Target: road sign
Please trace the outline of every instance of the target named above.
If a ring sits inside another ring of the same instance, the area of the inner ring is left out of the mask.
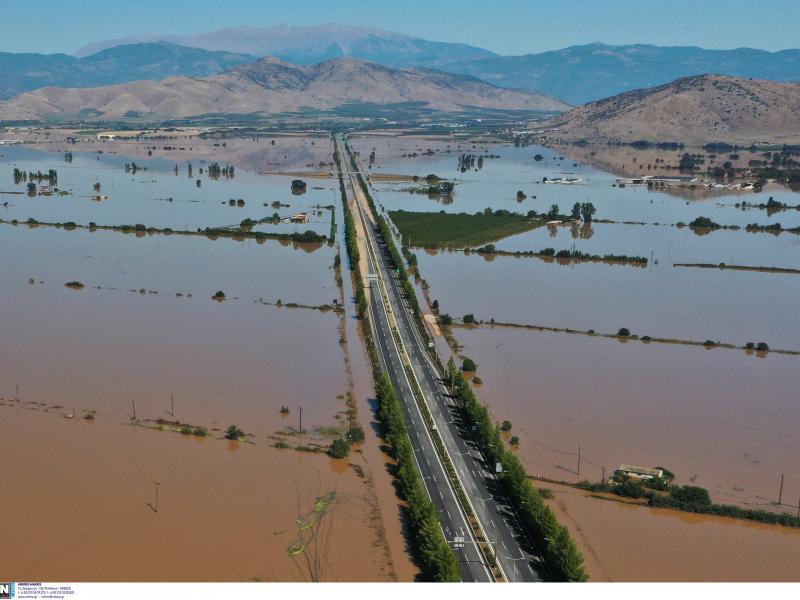
[[[495,472],[497,473],[501,473],[503,472],[503,468],[501,463],[499,462],[497,462],[495,468]]]

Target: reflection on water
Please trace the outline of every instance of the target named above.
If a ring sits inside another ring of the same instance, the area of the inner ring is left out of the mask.
[[[546,214],[552,204],[558,204],[563,214],[569,212],[574,203],[592,202],[597,209],[596,219],[665,223],[690,222],[699,216],[706,216],[721,224],[744,226],[749,223],[769,224],[778,221],[785,227],[800,226],[800,211],[787,211],[769,218],[766,211],[740,210],[719,204],[733,204],[744,199],[755,204],[766,203],[769,197],[791,205],[800,204],[800,195],[785,188],[768,189],[758,194],[722,195],[698,199],[681,198],[662,191],[651,191],[642,186],[615,187],[617,175],[566,158],[550,149],[534,146],[516,148],[512,144],[476,146],[467,142],[441,141],[411,137],[356,137],[352,137],[352,145],[365,155],[376,147],[376,162],[373,172],[424,176],[429,173],[457,181],[452,204],[444,206],[430,201],[424,196],[395,190],[409,187],[406,183],[377,183],[380,203],[388,210],[470,212],[480,211],[488,207],[526,213],[530,209]],[[481,170],[461,173],[459,169],[459,153],[477,151],[496,154],[499,158],[484,161]],[[560,178],[581,178],[581,183],[573,185],[543,185],[542,178]],[[402,158],[401,155],[418,148],[429,148],[438,150],[433,154]],[[517,203],[517,191],[521,191],[527,196],[523,202]],[[534,160],[536,155],[542,156],[541,161]]]
[[[339,201],[338,189],[331,180],[319,180],[323,189],[312,188],[301,197],[293,196],[291,190],[292,176],[260,175],[238,168],[233,178],[213,178],[198,173],[205,163],[195,162],[191,177],[186,162],[178,164],[162,159],[137,159],[136,165],[147,168],[133,173],[125,171],[124,164],[130,158],[106,154],[72,153],[72,162],[64,162],[62,154],[41,152],[20,146],[4,149],[0,162],[0,192],[26,192],[26,182],[14,183],[13,170],[40,171],[56,170],[58,174],[57,187],[69,195],[0,194],[0,217],[25,221],[29,218],[53,222],[74,222],[87,225],[92,221],[102,225],[144,224],[151,227],[193,230],[197,228],[237,225],[246,218],[257,220],[271,216],[276,212],[282,217],[289,217],[298,212],[309,212],[310,220],[305,224],[284,223],[259,226],[265,231],[288,233],[310,229],[326,235],[330,228],[330,211],[317,215],[313,207],[333,205]]]

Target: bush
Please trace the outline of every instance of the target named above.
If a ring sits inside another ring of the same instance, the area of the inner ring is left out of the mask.
[[[333,458],[339,459],[344,458],[348,456],[350,452],[350,443],[346,439],[342,438],[338,438],[333,441],[327,453]]]
[[[364,442],[365,436],[363,428],[358,425],[354,425],[350,430],[347,435],[349,441],[354,444],[360,444]]]
[[[475,323],[475,318],[473,314],[465,314],[462,319],[464,324],[470,324]]]
[[[240,440],[244,436],[244,432],[235,425],[230,425],[226,431],[225,435],[225,439],[234,440]]]
[[[510,444],[513,446],[518,447],[520,443],[520,438],[517,436],[512,436],[510,439]]]
[[[630,337],[631,334],[629,329],[624,327],[620,328],[617,334],[618,337]]]
[[[199,426],[194,429],[192,433],[194,436],[203,437],[207,436],[208,432],[206,428],[201,426]]]
[[[763,342],[759,342],[755,347],[756,351],[763,352],[767,352],[769,351],[769,347],[767,343]]]
[[[444,326],[448,326],[452,324],[452,318],[449,314],[445,313],[441,314],[439,318],[440,324]]]
[[[476,372],[477,366],[473,360],[468,357],[464,357],[462,365],[462,370],[465,372]]]
[[[501,431],[506,432],[510,431],[512,429],[512,425],[510,421],[506,420],[505,419],[502,423],[501,428],[500,426]]]
[[[696,486],[683,486],[681,487],[674,487],[670,492],[670,496],[679,502],[690,505],[704,506],[708,506],[711,504],[711,500],[708,491],[704,488]]]

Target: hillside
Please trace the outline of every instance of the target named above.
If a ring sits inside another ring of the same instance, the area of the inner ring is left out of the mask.
[[[148,33],[117,39],[106,40],[89,44],[75,52],[75,56],[83,57],[118,45],[145,42],[165,42],[209,50],[242,53],[261,57],[272,56],[297,64],[310,65],[330,59],[348,57],[391,66],[421,66],[434,67],[443,61],[495,56],[492,52],[464,44],[437,42],[370,27],[331,24],[310,26],[277,25],[269,28],[237,27],[202,33],[182,35],[165,35]]]
[[[170,119],[212,114],[234,114],[238,115],[288,113],[308,111],[329,111],[354,105],[372,105],[391,106],[412,103],[420,109],[432,111],[458,111],[470,109],[560,112],[569,108],[561,102],[538,94],[502,89],[471,77],[419,69],[394,69],[370,63],[348,59],[329,60],[312,66],[296,66],[271,57],[211,77],[199,78],[176,77],[157,82],[140,81],[104,87],[71,89],[48,87],[20,95],[0,104],[0,120],[62,120],[75,119],[105,121],[136,117]]]
[[[628,92],[576,108],[561,116],[552,118],[543,125],[547,135],[557,140],[572,141],[583,139],[596,142],[672,141],[695,145],[718,142],[745,145],[761,142],[778,143],[800,143],[800,84],[783,83],[708,75],[680,79],[668,84],[653,88]]]
[[[683,77],[712,73],[736,77],[765,79],[779,81],[800,81],[800,50],[789,50],[770,52],[748,48],[729,50],[710,50],[694,47],[663,47],[648,45],[631,45],[613,46],[596,43],[547,52],[517,56],[495,56],[472,60],[453,60],[440,67],[448,71],[473,75],[500,86],[536,90],[574,105],[582,104],[632,90],[662,85]]]
[[[220,51],[211,51],[160,42],[134,44],[117,46],[80,59],[64,54],[26,54],[0,53],[0,98],[6,98],[45,86],[88,87],[113,84],[138,80],[159,80],[173,76],[201,77],[216,74],[226,70],[256,60],[253,56]]]

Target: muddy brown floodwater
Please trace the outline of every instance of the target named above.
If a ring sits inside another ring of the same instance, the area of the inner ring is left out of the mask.
[[[304,581],[316,579],[331,581],[381,581],[394,577],[373,548],[378,543],[369,511],[369,488],[351,469],[332,469],[328,457],[272,449],[260,439],[258,445],[182,436],[126,426],[120,422],[86,423],[81,419],[65,420],[59,413],[0,407],[0,462],[4,479],[13,482],[13,493],[4,494],[0,526],[17,541],[14,552],[3,555],[2,577],[14,579],[132,581]],[[288,549],[302,539],[297,520],[313,521],[313,535],[304,552],[293,558]],[[333,492],[335,496],[323,512],[313,516],[317,499]],[[160,482],[156,514],[155,510],[155,481]]]
[[[554,498],[549,501],[559,520],[569,528],[584,554],[586,567],[593,581],[798,581],[797,565],[800,558],[800,530],[723,518],[632,505],[617,501],[593,498],[586,492],[558,484],[540,483],[554,492]]]
[[[621,464],[666,467],[677,475],[676,483],[706,486],[716,501],[766,508],[778,499],[781,474],[786,474],[782,502],[796,508],[800,490],[800,477],[794,475],[800,456],[800,418],[793,381],[798,359],[794,356],[770,355],[764,359],[738,351],[717,351],[694,347],[639,343],[555,333],[486,328],[456,331],[457,340],[464,345],[463,353],[476,360],[483,383],[476,391],[498,420],[509,419],[521,440],[520,453],[531,474],[572,482],[578,480],[578,444],[582,453],[580,478],[600,482],[604,470],[607,477]]]
[[[369,432],[369,393],[359,338],[354,332],[343,344],[341,313],[285,305],[295,302],[316,307],[342,299],[332,269],[336,247],[176,236],[131,236],[110,232],[3,225],[0,230],[3,293],[0,361],[0,473],[14,483],[12,491],[3,495],[0,527],[18,540],[13,555],[3,556],[0,578],[23,580],[192,581],[388,581],[413,579],[417,572],[409,558],[399,518],[400,510],[377,438]],[[331,460],[324,453],[275,448],[274,442],[325,449],[333,434],[346,430],[346,393],[355,390],[368,439],[345,460]],[[191,203],[162,215],[216,226],[217,208]],[[157,418],[207,428],[207,438],[154,428]],[[96,210],[74,196],[71,205],[38,205],[42,220],[62,209]],[[240,179],[254,197],[269,192],[270,186],[252,174]],[[149,214],[132,193],[119,199],[131,216]],[[226,441],[222,434],[233,423],[247,434],[246,442]],[[352,355],[353,374],[345,366],[345,351]],[[343,322],[353,331],[351,305]],[[224,302],[210,298],[218,290],[226,293]],[[301,405],[303,434],[297,434]],[[131,424],[134,408],[140,427]],[[64,286],[78,280],[85,286]]]

